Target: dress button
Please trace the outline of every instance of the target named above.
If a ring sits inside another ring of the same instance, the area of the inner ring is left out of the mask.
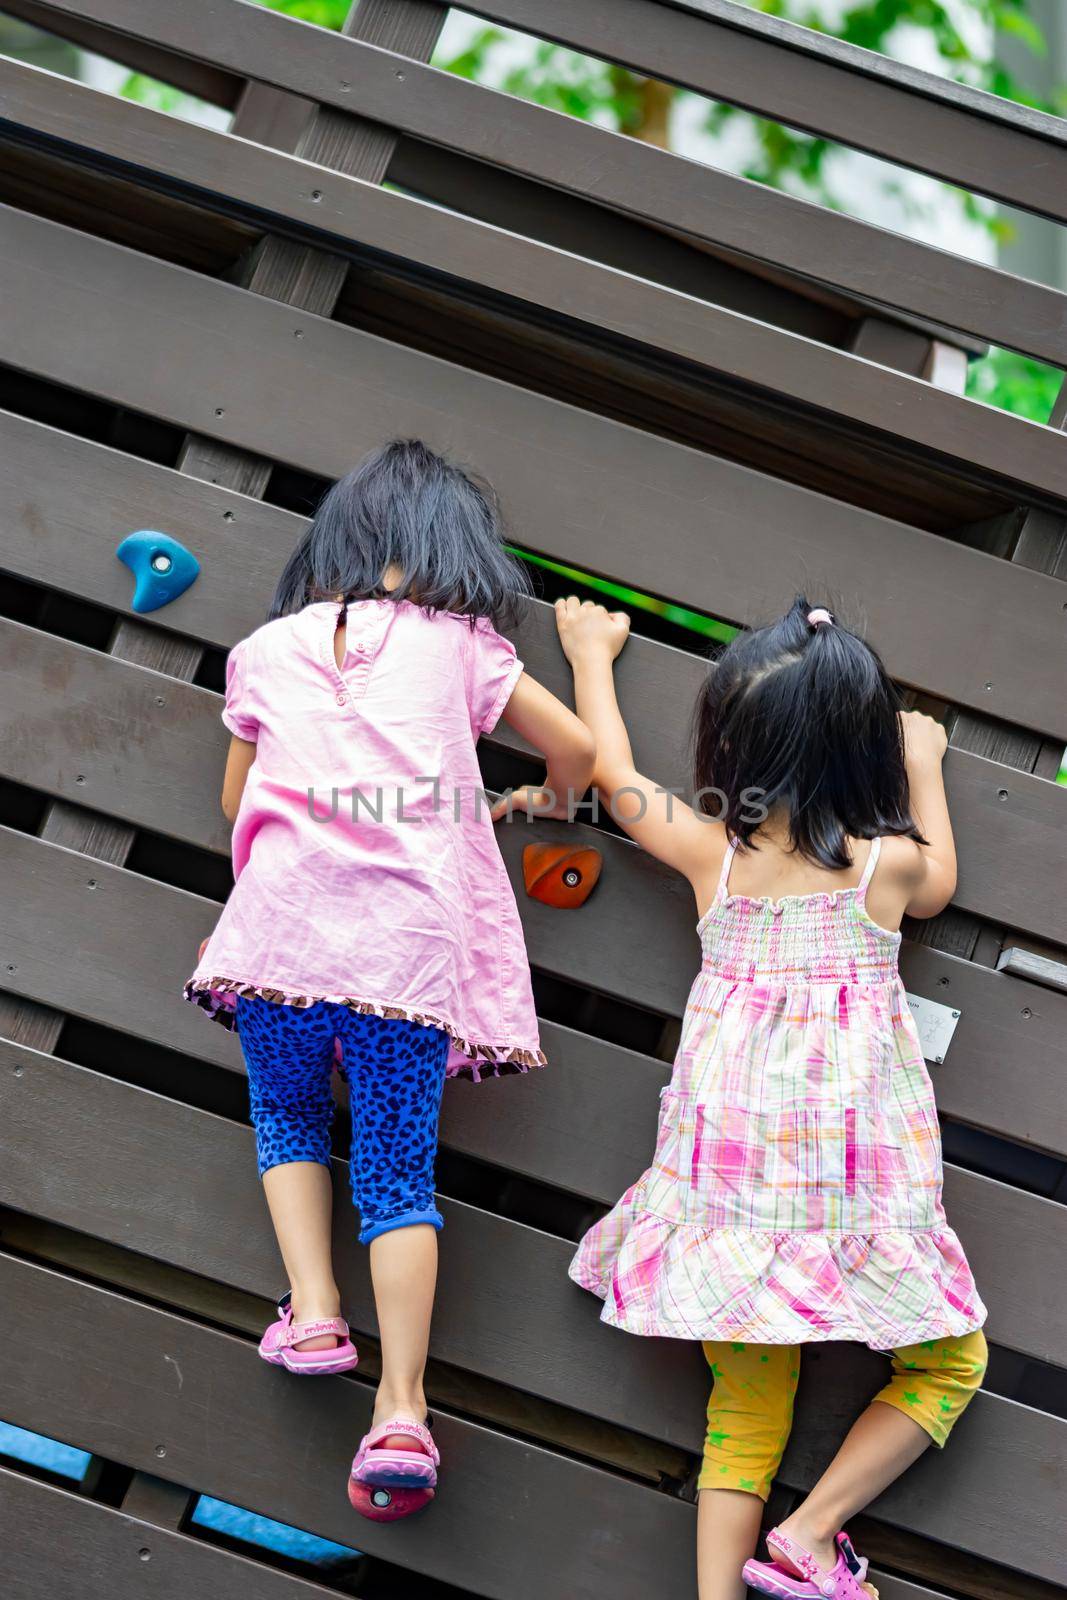
[[[336,701],[338,705],[344,705],[347,700],[347,696],[343,693],[338,693],[336,697]]]

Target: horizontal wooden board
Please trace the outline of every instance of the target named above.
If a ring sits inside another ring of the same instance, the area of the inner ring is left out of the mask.
[[[0,1545],[4,1550],[6,1600],[54,1600],[54,1596],[77,1596],[79,1600],[179,1600],[193,1593],[201,1600],[326,1600],[338,1591],[189,1535],[158,1526],[64,1488],[38,1481],[0,1466]]]
[[[592,324],[810,404],[929,445],[927,413],[959,411],[884,368],[866,415],[855,409],[856,362],[806,343],[806,366],[785,358],[801,349],[761,323],[746,322],[651,284],[655,264],[646,263],[641,281],[397,194],[332,173],[313,211],[308,202],[309,172],[304,161],[160,113],[11,60],[0,61],[0,111],[7,136],[53,149],[104,172],[138,176],[189,198],[279,226],[326,234],[335,248],[376,250]],[[1053,363],[1067,364],[1067,297],[1054,289],[948,253],[712,168],[704,181],[721,189],[706,214],[719,242],[847,289],[853,276],[865,298],[950,325],[963,318],[968,332]],[[894,390],[910,398],[904,414],[892,402]]]
[[[1052,732],[1064,732],[1063,697],[1055,692],[1062,661],[1063,582],[859,509],[416,352],[23,214],[8,212],[0,274],[12,311],[0,350],[13,364],[331,477],[390,434],[416,434],[479,465],[502,494],[516,544],[741,622],[777,614],[800,587],[819,597],[829,587],[842,615],[860,619],[898,677],[945,698]],[[77,342],[62,336],[60,305],[82,330]],[[941,627],[927,626],[931,593],[941,596]],[[1035,652],[1023,663],[1016,645],[1025,632]]]
[[[52,1600],[58,1587],[86,1600],[180,1600],[192,1590],[204,1600],[323,1600],[337,1591],[195,1538],[153,1525],[71,1491],[0,1467],[0,1534],[9,1566],[7,1600]],[[871,1569],[883,1600],[945,1600],[927,1588]]]
[[[608,1585],[628,1600],[638,1600],[664,1581],[679,1598],[693,1595],[693,1508],[685,1502],[549,1451],[438,1412],[435,1427],[445,1463],[440,1491],[431,1512],[398,1527],[364,1522],[348,1505],[344,1485],[353,1453],[370,1421],[373,1390],[358,1380],[337,1380],[327,1386],[296,1382],[259,1360],[252,1343],[0,1254],[0,1285],[9,1308],[12,1357],[0,1371],[0,1415],[14,1422],[348,1545],[495,1600],[543,1600],[547,1529],[551,1531],[552,1575],[573,1600],[600,1600]],[[294,1459],[294,1441],[299,1441],[299,1470],[285,1469]]]
[[[728,6],[729,23],[711,17],[705,5],[695,18],[648,0],[583,0],[581,8],[524,0],[530,32],[581,35],[594,55],[634,61],[636,52],[647,59],[636,70],[657,72],[665,51],[671,52],[665,77],[736,104],[1057,220],[1067,220],[1063,178],[1067,157],[1060,120],[972,91],[954,94],[937,78],[857,50],[846,66],[825,57],[823,41],[806,29],[796,29],[785,46],[752,26],[751,13],[736,5]],[[562,136],[544,112],[512,97],[493,105],[493,92],[430,67],[409,71],[387,57],[375,63],[364,46],[229,0],[187,0],[179,10],[160,0],[52,0],[52,5],[236,73],[275,84],[473,154],[476,140],[484,157],[504,165],[509,151],[528,143],[540,150]],[[582,164],[571,178],[605,204],[604,167],[617,166],[632,180],[638,173],[622,152],[613,152],[598,171]],[[570,151],[577,163],[581,151],[572,120]],[[874,63],[875,71],[857,72],[856,63]]]
[[[731,0],[587,0],[578,5],[558,0],[480,0],[472,9],[480,14],[684,86],[698,92],[974,190],[1064,220],[1065,210],[1053,174],[1062,170],[1065,132],[1059,119],[787,21],[757,13]]]
[[[0,658],[11,678],[12,691],[0,715],[8,739],[0,770],[12,779],[198,845],[226,853],[229,839],[217,802],[228,737],[218,717],[219,696],[17,623],[0,621]],[[1067,942],[1066,882],[1057,843],[1067,808],[1067,794],[1052,782],[953,749],[944,769],[960,854],[960,881],[954,902],[1034,934]],[[627,649],[619,679],[622,703],[635,729],[636,758],[663,783],[687,784],[683,729],[675,708],[693,703],[705,668],[697,657],[640,639]],[[629,846],[598,831],[590,835],[626,875],[619,884],[603,883],[591,914],[601,920],[618,891],[633,892],[632,876],[662,894],[692,923],[689,890],[683,881]],[[552,609],[537,601],[515,638],[530,673],[569,699],[569,675],[557,644]],[[521,819],[497,831],[519,889],[522,846],[529,826]],[[549,914],[544,926],[562,934],[586,927]],[[504,723],[493,739],[514,749],[520,744]],[[544,910],[533,902],[525,907],[529,919],[543,918]]]
[[[931,1067],[940,1107],[950,1116],[1058,1154],[1067,1154],[1067,1096],[1063,1092],[1067,1063],[1067,997],[926,946],[905,942],[901,952],[901,973],[908,991],[960,1010],[956,1031],[944,1063]]]
[[[254,1292],[269,1293],[276,1258],[255,1172],[251,1133],[205,1113],[21,1047],[0,1042],[0,1102],[11,1145],[0,1181],[0,1201]],[[573,1350],[572,1369],[556,1374],[551,1398],[656,1436],[665,1427],[667,1442],[692,1449],[690,1363],[679,1376],[682,1398],[676,1409],[666,1402],[664,1384],[640,1367],[632,1391],[622,1372],[606,1393],[586,1369],[596,1366],[586,1323],[575,1319],[569,1290],[557,1294],[572,1246],[446,1200],[448,1273],[436,1322],[435,1351],[441,1359],[485,1371],[501,1357],[537,1368],[507,1323],[508,1278],[525,1262],[524,1282],[547,1284],[561,1334]],[[1067,1367],[1064,1286],[1053,1265],[1067,1252],[1067,1207],[950,1166],[946,1174],[946,1203],[990,1310],[989,1337],[1002,1345]],[[616,1051],[617,1083],[610,1094],[595,1071],[597,1043],[587,1040],[593,1060],[582,1121],[549,1160],[520,1156],[517,1169],[550,1182],[561,1173],[564,1188],[611,1204],[645,1169],[654,1147],[658,1090],[669,1072],[642,1058]],[[463,1141],[469,1154],[512,1168],[507,1152],[527,1144],[542,1151],[576,1100],[572,1055],[529,1083],[448,1087],[443,1138],[453,1145],[452,1127],[488,1088],[489,1131]],[[354,1236],[343,1170],[338,1164],[338,1257],[351,1292],[349,1318],[363,1330],[372,1325],[369,1286]],[[464,1324],[470,1280],[482,1260],[482,1332],[496,1353],[481,1355]],[[233,1274],[220,1270],[214,1255],[222,1229],[234,1261]],[[188,1190],[190,1164],[203,1173],[203,1193]],[[151,1217],[137,1221],[146,1188],[152,1192]],[[531,1386],[508,1370],[492,1374],[521,1387]],[[611,1132],[603,1136],[605,1105],[612,1105]],[[627,1353],[639,1357],[641,1341],[626,1341]]]
[[[630,1338],[596,1322],[596,1301],[568,1283],[563,1273],[569,1245],[447,1202],[442,1267],[431,1349],[440,1359],[455,1360],[456,1346],[477,1351],[474,1369],[532,1392],[561,1387],[591,1412],[602,1394],[624,1422],[660,1438],[678,1426],[693,1450],[700,1448],[707,1381],[699,1346]],[[1057,1558],[1057,1510],[1067,1464],[1067,1424],[992,1395],[981,1394],[958,1427],[957,1445],[948,1465],[926,1459],[874,1504],[875,1515],[1045,1577]],[[256,1193],[254,1210],[238,1201],[257,1185],[248,1160],[212,1157],[201,1145],[195,1158],[204,1180],[190,1186],[186,1163],[175,1161],[174,1177],[185,1189],[177,1224],[166,1208],[167,1170],[157,1172],[154,1206],[126,1186],[126,1168],[102,1201],[95,1197],[101,1186],[87,1177],[83,1230],[103,1205],[111,1207],[110,1226],[127,1224],[123,1243],[161,1259],[197,1260],[205,1274],[267,1296],[276,1288],[278,1272],[264,1207]],[[781,1480],[790,1487],[805,1488],[828,1460],[854,1415],[883,1379],[881,1359],[858,1347],[816,1346],[806,1351],[797,1425]],[[338,1215],[334,1242],[346,1310],[358,1328],[369,1303],[366,1273],[344,1216]],[[50,1316],[34,1303],[43,1275],[31,1289],[11,1280],[31,1270],[0,1257],[0,1289],[18,1305],[10,1330],[16,1347],[23,1346],[20,1317],[45,1324]],[[188,1372],[167,1328],[167,1343],[155,1344],[156,1390],[191,1407],[196,1396],[181,1394],[162,1357]],[[0,1376],[0,1413],[19,1423],[5,1392],[9,1385],[28,1390],[38,1416],[43,1403],[23,1360],[16,1358]],[[128,1331],[115,1344],[118,1360],[151,1363],[153,1353]],[[165,1460],[150,1467],[220,1494],[202,1478],[190,1479],[168,1446]],[[464,1260],[458,1249],[468,1219],[476,1217],[482,1233],[477,1254]],[[76,1348],[83,1313],[57,1316],[57,1333]],[[216,1149],[251,1135],[229,1124],[217,1123],[211,1143]],[[985,1508],[994,1489],[1012,1509],[1012,1518],[989,1519]],[[1041,1470],[1022,1483],[1017,1463],[1028,1453]],[[97,1160],[84,1139],[66,1164]],[[108,1349],[107,1306],[93,1350]],[[131,1149],[135,1130],[127,1123],[119,1137]],[[83,1383],[79,1423],[90,1408]],[[29,1090],[33,1072],[26,1070],[16,1084]],[[514,1298],[515,1281],[525,1284],[521,1304]],[[323,1532],[315,1523],[292,1518],[298,1525]],[[82,1435],[68,1441],[99,1449]],[[56,1434],[45,1420],[28,1425]],[[144,1370],[131,1375],[150,1388]],[[471,1357],[461,1353],[456,1365],[471,1365]]]
[[[839,508],[828,506],[823,525],[809,524],[791,554],[786,504],[777,527],[674,528],[669,522],[657,528],[656,561],[620,515],[600,532],[602,565],[632,581],[657,582],[696,605],[744,620],[760,620],[770,599],[760,563],[778,562],[784,575],[778,603],[817,571],[852,571],[855,578],[834,585],[862,604],[868,632],[897,675],[957,702],[983,707],[992,694],[1018,719],[1061,725],[1064,713],[1058,682],[1063,582],[876,517],[826,532]],[[120,534],[150,522],[184,540],[210,575],[153,617],[154,624],[226,647],[264,621],[276,577],[306,527],[304,518],[0,410],[0,561],[11,573],[128,613],[133,584],[113,553]],[[651,647],[635,637],[618,665],[623,696],[634,695],[644,680],[675,699],[667,717],[658,707],[642,737],[658,738],[657,729],[666,722],[671,747],[646,747],[648,758],[673,781],[684,759],[685,724],[704,669],[699,657]],[[556,687],[566,683],[557,646],[536,627],[518,637],[532,669]],[[938,584],[938,605],[945,629],[919,628],[922,572]],[[1017,645],[1024,627],[1032,644],[1028,660],[1048,667],[1021,672]],[[915,590],[905,573],[892,583],[893,549],[914,565]],[[545,542],[530,509],[525,536]],[[860,561],[870,568],[875,586],[860,589]],[[1002,674],[993,692],[985,688],[987,671]],[[727,500],[710,514],[727,514],[730,482],[721,484]],[[257,554],[253,565],[245,553],[251,543]]]
[[[168,1045],[235,1069],[241,1064],[235,1039],[180,999],[180,988],[193,966],[195,949],[218,915],[217,903],[9,831],[0,833],[0,851],[15,913],[8,921],[0,968],[7,968],[3,986],[27,998],[142,1038],[156,1038],[163,1018]],[[904,946],[903,974],[910,991],[961,1009],[957,1031],[944,1064],[932,1070],[941,1110],[956,1119],[1059,1154],[1067,1154],[1067,1107],[1062,1090],[1066,1067],[1067,998],[923,946]],[[589,1194],[608,1200],[639,1147],[640,1129],[648,1124],[647,1089],[641,1090],[640,1057],[556,1028],[545,1041],[573,1089],[547,1117],[558,1119],[542,1131],[539,1155],[530,1128],[502,1165],[536,1160],[540,1177],[570,1188],[578,1147],[566,1135],[574,1118],[592,1115],[598,1092],[610,1095],[614,1081],[633,1082],[634,1098],[620,1103],[619,1165],[611,1165],[613,1140],[605,1143],[599,1177]],[[645,899],[646,945],[620,945],[614,917],[627,911],[613,905],[580,942],[581,974],[631,1000],[652,1002],[669,1014],[680,1016],[697,956],[688,928],[687,891],[679,887],[680,902]],[[568,976],[567,962],[557,957],[558,923],[520,895],[532,962]],[[455,1130],[457,1141],[485,1138],[488,1100],[508,1087],[484,1084]],[[58,925],[80,957],[72,963],[54,939]],[[544,1079],[535,1075],[524,1094],[544,1094]],[[680,884],[649,866],[652,884]],[[628,1117],[635,1142],[621,1138]],[[130,945],[128,927],[139,927],[139,939]],[[589,901],[590,916],[603,903]]]
[[[153,77],[218,106],[230,109],[235,107],[245,87],[244,80],[211,65],[164,50],[128,36],[118,37],[71,11],[59,11],[44,0],[5,0],[5,13],[45,32],[124,65],[133,71]]]

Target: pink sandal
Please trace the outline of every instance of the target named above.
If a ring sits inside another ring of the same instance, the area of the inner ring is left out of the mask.
[[[294,1323],[290,1291],[278,1302],[279,1319],[268,1326],[258,1347],[260,1357],[273,1365],[281,1365],[289,1372],[307,1375],[328,1375],[352,1370],[358,1364],[358,1354],[349,1337],[349,1326],[343,1318],[337,1317],[308,1322]],[[299,1350],[292,1347],[309,1338],[333,1334],[338,1340],[336,1347],[305,1350]]]
[[[834,1568],[828,1572],[820,1568],[811,1554],[776,1527],[767,1536],[767,1546],[773,1557],[776,1551],[793,1563],[804,1576],[797,1578],[776,1561],[762,1562],[750,1560],[744,1564],[742,1579],[752,1588],[781,1600],[864,1600],[878,1600],[878,1591],[867,1580],[868,1560],[857,1556],[846,1532],[837,1533],[834,1542],[839,1554]]]
[[[395,1417],[371,1429],[363,1438],[353,1461],[350,1475],[353,1482],[360,1485],[387,1488],[431,1489],[436,1487],[440,1455],[428,1428],[423,1424],[407,1417]],[[381,1449],[381,1440],[396,1435],[410,1437],[418,1443],[419,1449]]]

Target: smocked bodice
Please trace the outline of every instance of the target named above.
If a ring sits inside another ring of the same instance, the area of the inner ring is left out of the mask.
[[[719,896],[699,925],[703,954],[703,971],[729,980],[792,983],[884,983],[896,980],[900,936],[873,924],[863,905],[863,891],[859,886],[838,891],[788,897],[776,902],[739,895]]]

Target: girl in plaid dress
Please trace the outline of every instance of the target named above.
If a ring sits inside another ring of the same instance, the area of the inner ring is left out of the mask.
[[[933,1444],[940,1446],[981,1382],[986,1361],[984,1314],[962,1247],[943,1213],[940,1138],[933,1091],[897,967],[902,916],[933,917],[948,904],[956,884],[955,855],[941,772],[946,736],[932,719],[901,711],[899,696],[872,648],[801,596],[780,621],[736,637],[706,680],[694,721],[694,805],[686,805],[637,771],[614,693],[612,664],[628,637],[628,618],[574,598],[556,603],[560,636],[574,672],[577,711],[597,740],[596,782],[619,822],[640,845],[688,877],[696,896],[703,964],[692,986],[670,1085],[664,1090],[653,1164],[583,1240],[570,1269],[575,1281],[604,1299],[603,1320],[636,1334],[701,1340],[713,1374],[700,1492],[698,1551],[701,1600],[742,1600],[746,1584],[774,1596],[856,1600],[871,1586],[842,1526]],[[851,1339],[892,1354],[892,1373],[807,1498],[767,1538],[770,1562],[754,1561],[762,1509],[789,1435],[803,1343]]]

